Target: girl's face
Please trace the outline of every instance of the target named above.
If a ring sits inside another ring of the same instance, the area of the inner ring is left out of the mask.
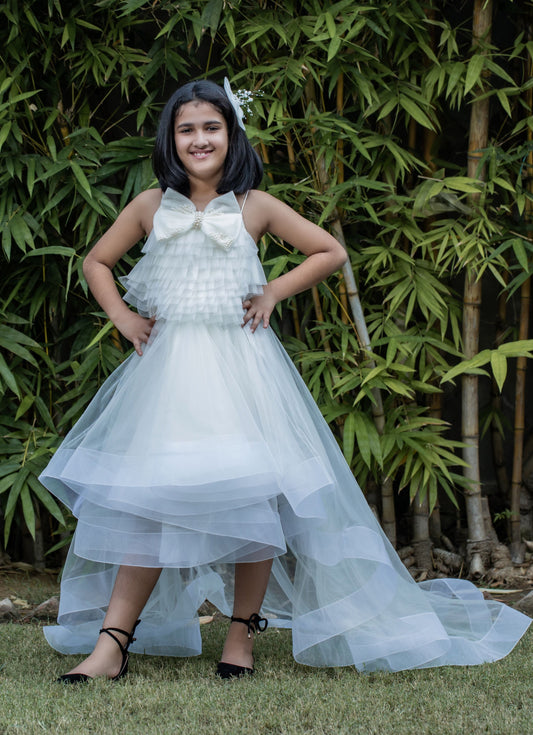
[[[221,112],[208,102],[200,101],[192,101],[181,106],[175,118],[174,127],[174,138],[177,154],[190,179],[197,179],[207,182],[212,179],[214,184],[218,183],[223,174],[224,164],[228,149],[228,132],[226,122]]]

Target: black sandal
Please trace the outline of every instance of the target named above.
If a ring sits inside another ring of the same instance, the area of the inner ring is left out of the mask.
[[[254,668],[245,667],[221,661],[217,666],[216,675],[223,679],[237,678],[254,674]],[[247,626],[248,630],[248,638],[251,638],[252,633],[258,634],[264,632],[268,626],[268,619],[260,617],[258,613],[253,613],[248,620],[231,616],[231,622],[238,622]]]
[[[104,628],[100,629],[99,634],[105,633],[111,637],[116,642],[120,649],[122,656],[122,660],[121,667],[118,674],[114,677],[110,677],[110,681],[116,681],[124,677],[128,671],[129,656],[128,649],[131,644],[136,640],[133,636],[136,628],[141,621],[137,620],[131,633],[115,627]],[[90,676],[82,673],[63,674],[56,681],[64,683],[86,683],[94,678]],[[124,646],[117,637],[111,631],[122,634],[128,638]]]

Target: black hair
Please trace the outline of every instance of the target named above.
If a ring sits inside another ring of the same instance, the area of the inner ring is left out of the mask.
[[[191,193],[188,176],[177,154],[174,139],[175,118],[181,107],[188,102],[197,101],[207,102],[214,106],[223,116],[226,122],[228,131],[228,150],[225,161],[223,174],[216,192],[222,194],[231,191],[240,194],[257,187],[261,182],[263,174],[263,166],[261,160],[251,145],[244,130],[238,125],[236,113],[223,88],[208,80],[200,80],[187,83],[178,89],[169,99],[162,112],[157,133],[152,159],[153,169],[163,191],[170,188],[185,195]]]

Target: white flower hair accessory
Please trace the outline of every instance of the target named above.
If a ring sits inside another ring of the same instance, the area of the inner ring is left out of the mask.
[[[232,91],[229,81],[225,76],[224,81],[224,89],[229,101],[234,109],[237,119],[238,124],[241,129],[245,130],[245,126],[243,121],[245,114],[249,114],[249,106],[253,96],[252,92],[245,90],[238,90],[235,95]]]

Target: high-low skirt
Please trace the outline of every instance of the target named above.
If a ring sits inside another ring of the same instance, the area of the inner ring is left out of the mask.
[[[292,628],[294,658],[301,663],[319,667],[353,665],[363,672],[449,665],[479,664],[506,656],[526,630],[531,619],[497,601],[487,600],[466,580],[440,579],[418,584],[413,581],[379,526],[310,393],[272,330],[192,323],[158,322],[142,357],[133,353],[107,380],[41,475],[42,483],[71,509],[78,522],[63,574],[58,625],[44,628],[48,643],[63,653],[91,652],[103,620],[119,565],[164,568],[144,611],[131,652],[173,656],[198,655],[202,650],[197,608],[207,599],[228,616],[233,606],[233,563],[275,559],[262,611],[271,626]]]

